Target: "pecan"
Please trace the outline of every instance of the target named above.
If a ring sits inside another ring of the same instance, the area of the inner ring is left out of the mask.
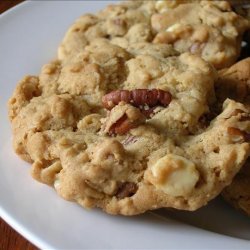
[[[121,135],[125,134],[131,129],[136,127],[136,124],[132,122],[128,119],[127,115],[125,114],[110,127],[109,133],[110,135],[117,134]]]
[[[126,133],[131,129],[136,127],[145,122],[146,118],[141,111],[137,108],[132,106],[132,105],[121,102],[110,111],[108,113],[106,118],[102,120],[102,125],[101,130],[105,133],[111,135],[119,134],[121,135]]]
[[[250,121],[250,115],[246,114],[247,115],[242,115],[239,120],[239,121],[243,122],[246,121]]]
[[[250,114],[245,112],[246,111],[244,111],[240,109],[236,109],[231,113],[231,117],[234,116],[238,116],[239,114],[239,121],[243,122],[245,121],[249,121],[250,119]]]
[[[171,102],[172,98],[171,94],[167,91],[162,90],[158,89],[136,89],[131,91],[127,90],[119,90],[113,91],[103,96],[102,101],[104,108],[111,110],[114,106],[118,105],[121,101],[123,101],[132,105],[136,107],[144,107],[142,106],[154,107],[158,105],[166,107]]]
[[[116,194],[116,196],[118,199],[122,199],[124,198],[133,196],[136,192],[138,188],[136,184],[131,182],[124,182],[126,183],[122,183],[120,187],[119,186],[118,190]]]
[[[235,142],[241,142],[239,141],[246,142],[250,142],[250,134],[237,128],[232,127],[228,127],[227,132],[232,138],[232,141]]]
[[[231,116],[236,116],[240,114],[244,113],[244,111],[240,109],[235,109],[231,114]]]
[[[227,131],[229,135],[238,136],[243,136],[244,135],[242,131],[240,129],[232,127],[228,127]]]
[[[236,116],[238,117],[238,121],[242,121],[241,122],[245,121],[249,121],[250,119],[250,114],[243,110],[239,109],[236,109],[234,110],[223,119],[227,119],[225,120],[232,118],[230,117]]]

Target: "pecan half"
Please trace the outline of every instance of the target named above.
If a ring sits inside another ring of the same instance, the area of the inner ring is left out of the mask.
[[[136,89],[131,91],[127,90],[119,90],[113,91],[103,96],[102,101],[103,107],[109,110],[110,110],[117,105],[122,101],[123,101],[132,105],[136,107],[144,107],[142,106],[154,107],[158,105],[166,107],[171,102],[172,98],[171,94],[167,91],[162,90],[158,89]]]

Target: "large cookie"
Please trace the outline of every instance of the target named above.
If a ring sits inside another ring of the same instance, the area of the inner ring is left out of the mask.
[[[217,83],[217,95],[220,101],[222,101],[228,97],[242,102],[248,105],[249,110],[250,98],[249,92],[250,84],[250,57],[237,63],[228,69],[224,69],[219,72],[219,79]],[[232,181],[231,185],[224,189],[222,193],[223,197],[235,207],[241,210],[250,216],[250,191],[249,187],[250,183],[250,170],[249,159],[241,170]]]
[[[106,39],[97,39],[87,46],[75,57],[63,62],[58,60],[45,65],[38,77],[27,76],[19,84],[9,102],[9,114],[12,125],[15,151],[24,159],[32,163],[32,177],[54,187],[60,196],[68,200],[75,201],[85,207],[99,207],[111,214],[133,215],[162,207],[170,207],[187,210],[197,209],[219,194],[223,188],[229,184],[246,160],[250,153],[247,133],[250,123],[247,118],[250,112],[244,105],[228,99],[224,102],[221,114],[211,121],[207,118],[215,101],[214,84],[217,75],[213,67],[198,56],[187,53],[180,55],[168,45],[142,42],[130,46],[127,50],[111,43]]]
[[[200,55],[204,59],[211,63],[218,69],[232,65],[240,55],[242,36],[245,31],[250,27],[250,22],[234,12],[226,1],[181,1],[131,1],[109,6],[95,15],[93,14],[88,14],[81,17],[70,27],[63,40],[58,50],[58,58],[62,60],[66,60],[81,52],[88,43],[96,38],[107,38],[113,43],[127,49],[129,44],[141,42],[148,42],[172,44],[176,50],[182,53],[189,52]]]

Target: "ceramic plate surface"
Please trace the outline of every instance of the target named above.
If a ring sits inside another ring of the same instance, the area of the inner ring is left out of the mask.
[[[160,249],[250,249],[250,219],[232,209],[220,199],[212,202],[209,206],[192,213],[185,212],[161,210],[134,217],[110,216],[98,210],[86,211],[76,204],[65,201],[58,196],[53,189],[37,182],[32,179],[29,173],[30,165],[19,159],[14,153],[11,146],[11,135],[10,126],[7,116],[7,101],[14,89],[17,82],[26,74],[38,74],[42,65],[48,62],[56,56],[57,47],[70,24],[80,15],[87,12],[95,12],[111,2],[105,1],[28,1],[1,15],[0,22],[0,117],[0,216],[25,237],[39,247],[45,249]]]

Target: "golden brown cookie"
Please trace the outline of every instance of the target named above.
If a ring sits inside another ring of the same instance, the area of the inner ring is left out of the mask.
[[[219,72],[219,78],[216,84],[217,87],[216,92],[219,102],[221,102],[227,98],[231,98],[238,101],[245,103],[249,110],[250,98],[249,94],[250,80],[250,57],[239,62],[227,69],[224,69]],[[250,192],[249,188],[250,182],[250,176],[249,159],[241,170],[232,181],[231,185],[225,188],[222,194],[225,199],[236,208],[244,212],[248,215],[250,215]]]
[[[56,60],[44,66],[38,77],[26,77],[20,81],[9,102],[9,115],[12,125],[15,152],[26,160],[32,163],[32,176],[39,181],[54,187],[58,194],[65,199],[74,201],[85,207],[99,207],[111,214],[133,215],[162,207],[169,207],[186,210],[195,210],[204,205],[220,193],[222,189],[230,183],[249,155],[248,130],[250,122],[247,118],[250,111],[242,104],[228,99],[224,101],[222,112],[211,121],[207,120],[206,126],[201,120],[210,112],[211,106],[215,103],[214,84],[217,74],[213,67],[198,56],[190,53],[179,54],[169,45],[143,42],[130,44],[125,48],[112,44],[108,39],[100,38],[94,40],[75,56],[62,61]]]

